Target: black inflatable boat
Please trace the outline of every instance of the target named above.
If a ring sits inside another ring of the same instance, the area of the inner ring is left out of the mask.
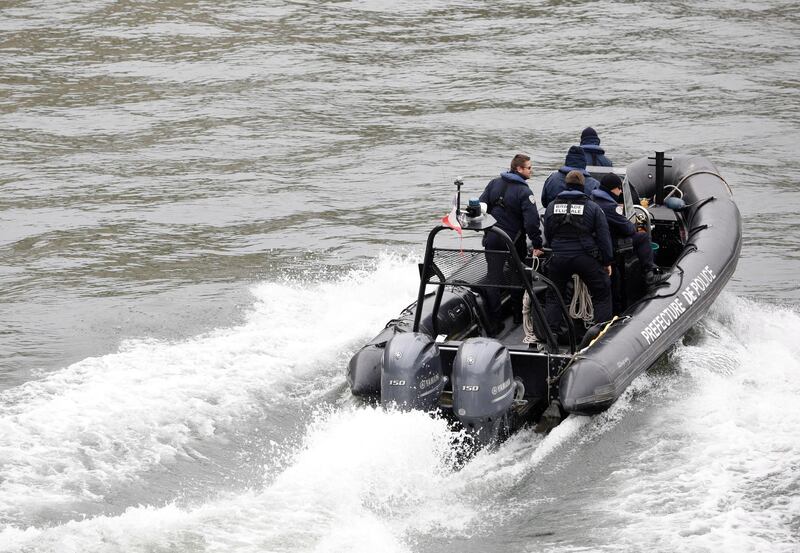
[[[558,423],[566,413],[591,414],[606,410],[631,383],[703,316],[735,270],[741,247],[741,220],[730,189],[713,164],[701,156],[678,156],[668,159],[658,151],[654,157],[642,158],[624,169],[588,167],[597,178],[612,170],[623,176],[624,213],[652,235],[657,262],[666,276],[655,286],[647,286],[629,240],[615,243],[615,318],[586,325],[561,297],[564,335],[553,335],[544,318],[544,293],[553,286],[546,276],[546,264],[519,258],[510,238],[495,225],[492,216],[473,210],[458,214],[464,232],[495,233],[510,247],[505,251],[437,247],[437,235],[452,228],[440,224],[429,232],[417,299],[351,358],[346,379],[354,395],[399,408],[440,412],[471,432],[482,445],[502,438],[522,424],[534,423],[543,431]],[[487,330],[495,327],[487,318],[485,290],[499,287],[507,313],[503,331],[491,336]],[[507,265],[501,282],[489,282],[486,269],[486,256],[504,256]],[[524,321],[515,325],[510,312],[510,295],[515,291],[525,291]]]

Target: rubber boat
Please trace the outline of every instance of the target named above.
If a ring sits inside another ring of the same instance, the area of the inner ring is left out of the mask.
[[[629,239],[615,242],[615,317],[591,325],[576,317],[575,300],[581,296],[577,279],[570,303],[560,296],[564,332],[555,335],[546,324],[543,307],[547,288],[556,289],[547,277],[546,261],[520,259],[509,236],[494,225],[494,219],[472,201],[465,211],[460,210],[461,180],[457,180],[456,217],[463,233],[495,233],[509,246],[507,252],[437,246],[437,237],[454,229],[443,223],[430,230],[420,271],[418,299],[405,309],[350,359],[346,378],[353,396],[398,409],[415,409],[439,413],[475,437],[478,444],[498,442],[522,425],[533,424],[538,431],[547,431],[570,413],[592,415],[611,407],[629,385],[701,319],[734,272],[741,248],[741,218],[728,184],[709,160],[696,156],[677,155],[669,159],[659,151],[624,168],[588,167],[595,178],[613,170],[623,178],[623,212],[651,235],[656,261],[663,273],[658,284],[647,286]],[[506,315],[501,332],[491,335],[487,329],[496,328],[487,317],[486,289],[499,287]],[[502,282],[488,282],[485,259],[490,255],[505,256],[506,264]],[[511,293],[524,290],[523,322],[515,325],[511,313]]]

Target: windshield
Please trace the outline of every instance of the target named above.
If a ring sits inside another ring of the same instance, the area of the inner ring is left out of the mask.
[[[623,181],[622,188],[623,192],[624,212],[626,218],[631,219],[635,213],[632,194],[631,185],[626,175]]]

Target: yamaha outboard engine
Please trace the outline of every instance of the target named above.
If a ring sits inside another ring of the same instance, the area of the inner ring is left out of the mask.
[[[381,404],[385,407],[394,406],[403,410],[417,409],[430,412],[438,407],[441,394],[445,383],[438,346],[428,334],[410,332],[397,334],[385,344],[381,375]]]
[[[517,386],[513,373],[510,356],[506,347],[496,340],[481,337],[468,339],[460,345],[453,363],[453,412],[460,421],[471,433],[480,445],[487,445],[505,438],[510,432],[510,410],[513,405]]]
[[[390,322],[384,329],[353,356],[348,364],[347,381],[354,396],[369,398],[377,398],[381,391],[381,367],[386,343],[396,335],[412,331],[416,304],[412,304],[401,313],[400,317]],[[482,301],[469,289],[462,287],[454,287],[444,291],[437,313],[436,328],[437,333],[460,338],[477,328],[478,311],[483,309]],[[434,327],[433,320],[433,308],[435,301],[435,293],[430,293],[425,297],[420,322],[420,330],[432,335]]]
[[[359,350],[351,359],[348,365],[347,376],[347,381],[354,396],[368,397],[377,399],[381,389],[381,367],[386,343],[399,333],[405,330],[399,326],[392,325],[387,327],[368,343]]]

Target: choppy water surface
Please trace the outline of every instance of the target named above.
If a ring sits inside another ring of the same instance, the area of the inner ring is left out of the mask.
[[[799,291],[800,203],[795,164],[800,155],[800,16],[792,2],[379,2],[42,2],[0,2],[0,358],[0,551],[399,551],[797,551],[800,541],[800,407]],[[427,229],[447,210],[457,175],[475,195],[519,150],[533,154],[535,192],[587,124],[596,127],[614,164],[623,165],[655,150],[707,155],[731,184],[743,215],[745,242],[738,270],[708,316],[605,415],[570,418],[546,438],[525,431],[453,472],[452,459],[460,444],[440,420],[354,406],[343,385],[348,356],[415,297],[417,261]]]

